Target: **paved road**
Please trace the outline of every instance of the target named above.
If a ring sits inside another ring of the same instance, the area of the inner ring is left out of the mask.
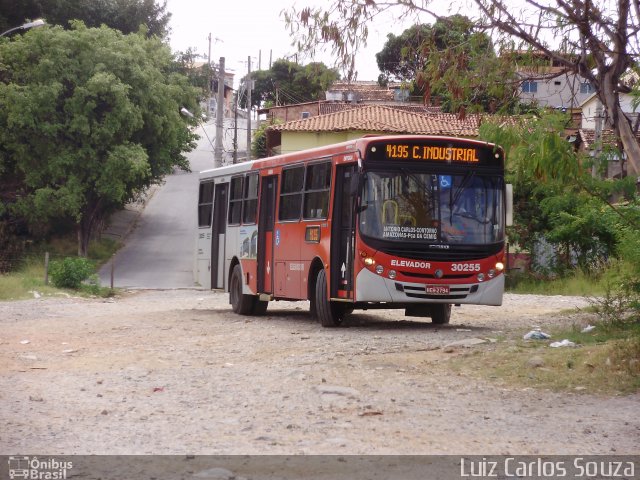
[[[194,287],[192,270],[194,254],[198,188],[198,172],[213,167],[213,147],[203,133],[202,126],[197,131],[201,138],[196,149],[188,154],[192,172],[188,173],[179,171],[167,177],[165,183],[156,189],[138,219],[136,226],[126,238],[125,245],[116,255],[114,266],[114,286],[122,288],[154,288],[165,289]],[[225,123],[224,151],[231,151],[233,134],[231,120]],[[99,274],[102,285],[110,285],[111,262],[100,270]],[[211,141],[215,136],[215,124],[204,125]],[[246,140],[246,129],[240,129],[238,135],[240,148],[245,148],[241,140]]]

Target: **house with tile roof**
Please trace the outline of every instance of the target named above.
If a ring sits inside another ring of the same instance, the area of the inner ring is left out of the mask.
[[[607,159],[606,178],[620,178],[624,167],[624,163],[620,157],[617,143],[618,139],[615,132],[610,129],[603,129],[599,140],[597,137],[595,129],[587,128],[582,128],[577,133],[575,141],[575,147],[580,151],[592,156],[603,152]],[[636,132],[636,138],[640,143],[640,132]]]
[[[399,83],[391,83],[385,86],[379,85],[377,81],[355,81],[351,82],[343,81],[336,81],[329,87],[325,93],[325,97],[327,101],[358,103],[366,103],[370,104],[377,103],[399,102],[408,100],[408,90]]]
[[[581,127],[577,132],[575,144],[577,149],[593,156],[602,152],[607,152],[608,161],[607,178],[616,178],[621,176],[624,166],[618,154],[618,140],[615,133],[612,129],[607,113],[597,95],[593,94],[580,105],[582,114],[581,121]],[[626,93],[620,93],[620,106],[624,114],[636,131],[636,138],[640,143],[640,134],[637,127],[640,122],[640,115],[633,103],[633,97]],[[600,127],[601,131],[600,138],[596,135],[598,115],[600,118]]]
[[[463,119],[454,114],[439,113],[427,115],[380,105],[364,105],[356,108],[346,109],[327,114],[289,121],[285,123],[272,125],[266,130],[267,150],[270,155],[285,153],[346,141],[369,134],[412,134],[441,135],[472,138],[477,137],[482,116],[470,115]]]
[[[535,104],[539,106],[565,110],[575,109],[594,92],[594,86],[584,78],[571,72],[556,60],[541,51],[519,51],[506,54],[513,61],[519,81],[519,97],[521,102]]]
[[[582,111],[581,128],[586,129],[595,129],[598,109],[603,120],[602,128],[608,128],[609,122],[608,115],[596,93],[594,93],[582,102],[580,106]],[[622,92],[619,94],[620,106],[623,112],[632,124],[639,121],[640,112],[633,104],[634,99],[632,95]]]
[[[364,103],[341,102],[322,100],[316,101],[278,106],[266,107],[258,110],[258,115],[266,115],[267,121],[285,123],[289,121],[304,119],[314,116],[327,114],[355,108],[359,108],[368,105]],[[431,106],[413,103],[386,102],[388,103],[377,103],[379,105],[420,114],[438,114],[442,113],[441,107],[437,106]]]

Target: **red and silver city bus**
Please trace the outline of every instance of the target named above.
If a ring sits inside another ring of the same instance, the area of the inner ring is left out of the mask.
[[[248,315],[263,314],[270,300],[309,300],[311,311],[325,327],[338,326],[353,309],[403,308],[407,316],[430,317],[434,323],[449,323],[452,304],[501,305],[504,290],[506,203],[503,150],[496,145],[468,139],[418,135],[414,136],[368,136],[343,143],[217,168],[200,173],[197,248],[194,270],[195,279],[203,288],[229,291],[233,312]]]

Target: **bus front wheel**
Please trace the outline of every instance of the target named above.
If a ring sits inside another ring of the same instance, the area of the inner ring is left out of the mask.
[[[323,327],[338,327],[342,322],[344,312],[340,305],[338,305],[328,299],[327,288],[327,280],[325,270],[320,270],[317,275],[317,279],[315,287],[315,297],[312,303],[312,310],[315,310],[316,315]]]
[[[431,307],[431,315],[432,323],[437,324],[448,324],[450,320],[451,310],[451,304],[432,304]]]
[[[255,305],[255,297],[252,295],[247,295],[242,293],[242,272],[240,264],[234,266],[231,277],[230,284],[230,302],[233,312],[242,315],[248,315],[252,313]]]

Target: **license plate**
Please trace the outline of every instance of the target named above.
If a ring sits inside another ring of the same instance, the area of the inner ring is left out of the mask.
[[[448,295],[450,292],[450,288],[449,286],[439,285],[426,285],[425,288],[427,294],[442,295]]]

